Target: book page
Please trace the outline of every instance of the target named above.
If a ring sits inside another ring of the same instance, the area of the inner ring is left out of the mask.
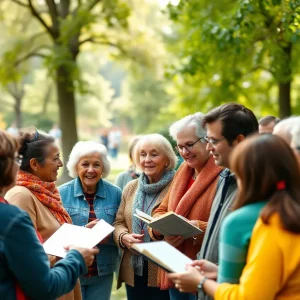
[[[136,212],[137,216],[149,221],[150,222],[154,220],[154,218],[138,209],[137,208],[135,214]]]
[[[157,242],[143,243],[138,244],[134,244],[133,248],[147,257],[159,265],[171,272],[177,272],[181,273],[186,271],[186,265],[192,263],[192,260],[174,247],[164,241]]]
[[[66,246],[72,245],[84,248],[92,248],[95,246],[113,231],[115,228],[103,220],[101,220],[91,229],[84,227],[66,223],[61,226],[43,245],[46,253],[52,255],[60,257],[66,257],[67,251],[63,248]]]

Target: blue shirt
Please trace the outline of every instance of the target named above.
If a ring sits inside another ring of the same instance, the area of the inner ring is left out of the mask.
[[[85,198],[80,179],[77,176],[77,178],[63,185],[58,188],[60,193],[63,204],[72,219],[73,225],[83,226],[88,223],[90,208],[88,203]],[[121,199],[121,189],[114,185],[104,180],[100,179],[97,185],[94,202],[94,210],[96,218],[105,220],[108,223],[112,225],[115,219],[116,215]],[[99,276],[112,273],[117,270],[119,263],[119,251],[113,240],[112,236],[108,243],[104,244],[99,244],[100,253],[96,256],[98,272]]]
[[[15,287],[15,281],[17,281],[24,293],[31,299],[53,300],[64,294],[70,292],[75,286],[77,280],[80,275],[86,273],[87,269],[84,261],[81,255],[78,251],[74,250],[69,251],[66,257],[58,262],[51,270],[50,268],[48,258],[40,242],[37,237],[35,230],[28,213],[12,205],[4,203],[0,203],[0,299],[11,300],[16,300]]]

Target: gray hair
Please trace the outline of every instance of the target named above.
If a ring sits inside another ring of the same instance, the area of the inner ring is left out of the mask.
[[[80,141],[75,144],[69,156],[69,159],[67,163],[67,168],[69,172],[69,174],[72,178],[76,178],[77,176],[76,169],[77,165],[81,158],[95,153],[99,154],[101,161],[103,165],[103,170],[102,177],[104,178],[108,176],[110,172],[111,167],[107,157],[107,150],[105,146],[99,143],[92,141]]]
[[[293,148],[297,148],[298,152],[300,147],[300,122],[299,122],[296,127],[293,128],[292,132],[292,136],[291,145]]]
[[[197,113],[189,115],[172,124],[169,129],[169,133],[173,140],[177,141],[177,137],[178,133],[188,127],[192,127],[193,126],[196,130],[196,135],[200,138],[206,136],[206,130],[207,129],[203,128],[202,122],[203,123],[204,114],[200,112],[197,112]]]
[[[281,121],[277,124],[276,124],[272,133],[278,135],[283,138],[289,143],[291,142],[293,129],[300,125],[300,116],[292,116]]]
[[[166,170],[170,170],[175,168],[178,159],[173,149],[171,144],[165,137],[160,134],[154,133],[156,134],[150,134],[142,136],[137,143],[134,148],[134,160],[136,165],[140,168],[140,152],[142,148],[145,144],[149,144],[153,146],[155,149],[159,150],[168,157],[169,161],[169,163],[167,167],[166,166]]]

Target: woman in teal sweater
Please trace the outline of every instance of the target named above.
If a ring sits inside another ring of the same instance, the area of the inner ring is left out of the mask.
[[[15,185],[17,170],[22,159],[18,154],[18,143],[16,139],[4,131],[0,129],[0,299],[11,300],[22,299],[53,300],[73,289],[78,278],[82,274],[87,272],[87,268],[92,262],[95,254],[98,253],[98,249],[85,249],[69,246],[69,251],[65,258],[60,260],[51,270],[50,268],[48,258],[39,239],[28,214],[24,211],[7,203],[4,198],[5,193]]]

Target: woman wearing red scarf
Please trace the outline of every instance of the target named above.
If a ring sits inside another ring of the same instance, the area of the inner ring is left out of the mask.
[[[204,114],[198,112],[192,115],[187,116],[171,125],[170,130],[170,135],[177,143],[176,149],[184,160],[175,175],[170,188],[159,206],[154,212],[153,216],[158,217],[166,212],[173,211],[189,220],[194,225],[198,227],[205,232],[213,200],[215,195],[220,172],[222,168],[216,166],[213,159],[206,149],[206,142],[204,138],[206,135],[206,130],[202,125]],[[185,239],[181,236],[165,237],[154,230],[149,229],[153,240],[164,239],[183,253],[192,259],[196,258],[202,244],[204,234]],[[167,272],[161,271],[160,280],[162,289],[169,289],[170,300],[195,300],[196,296],[192,294],[182,293],[175,289],[173,283],[167,279]]]
[[[62,204],[58,190],[55,185],[57,178],[59,168],[63,166],[60,156],[59,149],[53,137],[45,133],[39,132],[33,128],[28,128],[19,130],[19,136],[20,148],[19,152],[23,157],[17,177],[16,186],[9,191],[6,195],[7,201],[27,211],[36,229],[40,234],[44,242],[64,223],[72,223],[71,219]],[[80,286],[78,281],[73,291],[58,299],[62,300],[81,300],[81,295]],[[56,261],[56,257],[48,256],[52,266]]]
[[[12,205],[9,205],[4,198],[4,194],[14,186],[16,181],[16,175],[22,162],[22,157],[18,155],[18,150],[19,146],[17,141],[14,137],[0,129],[0,299],[11,300],[41,299],[46,300],[53,300],[73,289],[79,276],[87,271],[87,267],[92,263],[94,256],[99,251],[96,249],[81,249],[73,247],[64,258],[54,265],[52,269],[49,268],[49,262],[46,254],[38,238],[35,230],[27,212]]]

